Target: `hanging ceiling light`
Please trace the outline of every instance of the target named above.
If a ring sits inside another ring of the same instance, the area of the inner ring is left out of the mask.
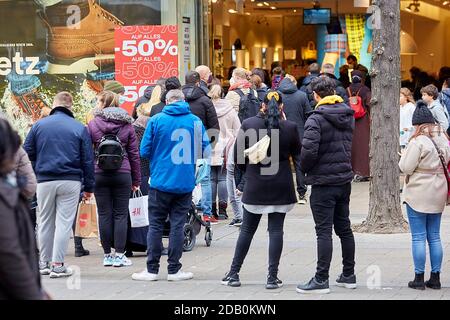
[[[417,55],[418,53],[418,48],[416,43],[412,36],[406,32],[402,30],[400,33],[400,46],[401,50],[400,51],[401,55]]]
[[[414,12],[416,13],[420,11],[420,9],[419,11],[420,4],[419,0],[414,0],[404,9],[409,12]],[[413,9],[414,7],[414,11]]]

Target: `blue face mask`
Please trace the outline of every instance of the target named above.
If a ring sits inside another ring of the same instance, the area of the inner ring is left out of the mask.
[[[120,96],[119,97],[119,104],[120,106],[124,104],[126,101],[126,97],[122,95]]]

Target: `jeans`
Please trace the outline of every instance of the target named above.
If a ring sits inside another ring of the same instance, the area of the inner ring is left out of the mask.
[[[97,204],[99,223],[100,239],[105,254],[110,254],[113,246],[116,253],[124,253],[127,239],[128,218],[129,210],[129,201],[132,181],[130,173],[102,173],[96,175],[96,179],[95,196]]]
[[[234,171],[232,170],[227,170],[227,175],[226,180],[228,196],[230,204],[231,204],[234,215],[234,218],[242,220],[243,218],[243,208],[241,200],[242,196],[237,196],[235,193],[236,187],[234,177]]]
[[[81,189],[81,182],[76,181],[57,180],[37,184],[37,198],[39,211],[38,238],[40,254],[40,260],[43,262],[50,262],[63,263],[67,249],[72,230],[72,226],[76,216],[78,202]]]
[[[212,206],[212,196],[211,175],[211,166],[207,164],[207,172],[208,172],[204,179],[201,182],[201,189],[202,193],[201,206],[203,214],[204,215],[211,216]]]
[[[168,274],[175,274],[181,269],[182,265],[180,261],[183,251],[184,234],[183,227],[187,221],[187,217],[191,204],[192,193],[180,194],[167,193],[151,188],[149,190],[149,231],[147,237],[147,251],[148,255],[147,260],[147,269],[149,273],[158,274],[160,265],[160,260],[162,248],[162,240],[164,227],[167,216],[169,216],[170,228],[168,254]]]
[[[227,203],[228,201],[228,197],[226,177],[226,170],[221,168],[223,167],[221,166],[212,166],[211,169],[211,173],[212,195],[212,202],[216,203],[217,199],[217,194],[219,198],[219,203]]]
[[[440,272],[443,258],[443,251],[440,236],[441,214],[428,214],[417,212],[408,205],[406,207],[412,238],[412,252],[416,274],[420,274],[425,272],[426,252],[426,242],[428,241],[431,265],[431,270],[433,273]]]
[[[248,212],[244,207],[244,217],[237,242],[233,260],[230,270],[231,273],[239,273],[239,272],[250,247],[253,237],[258,227],[262,214],[255,214]],[[268,218],[269,244],[269,275],[277,276],[278,272],[278,268],[283,246],[283,229],[286,213],[269,213]]]
[[[316,229],[318,258],[316,274],[316,279],[321,282],[328,280],[333,248],[332,235],[333,224],[336,235],[341,239],[343,270],[344,276],[350,276],[354,274],[355,258],[355,243],[350,221],[349,216],[349,206],[351,190],[351,183],[338,186],[313,186],[310,199],[311,207]]]
[[[301,159],[300,156],[296,156],[298,157],[293,157],[293,160],[295,165],[296,177],[297,191],[300,197],[306,196],[305,195],[307,191],[307,187],[305,183],[305,175],[300,166]]]

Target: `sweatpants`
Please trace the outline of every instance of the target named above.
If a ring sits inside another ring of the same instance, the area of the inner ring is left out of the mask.
[[[37,199],[39,212],[38,238],[40,254],[40,260],[43,262],[50,262],[63,263],[67,249],[72,230],[72,226],[75,219],[81,190],[81,182],[77,181],[59,180],[40,183],[37,186]]]

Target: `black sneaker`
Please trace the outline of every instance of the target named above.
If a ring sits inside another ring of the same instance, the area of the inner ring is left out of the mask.
[[[227,225],[231,227],[233,226],[238,227],[242,225],[242,220],[240,219],[234,219]]]
[[[277,289],[282,287],[283,286],[283,282],[277,277],[272,276],[268,276],[267,282],[266,285],[266,289]]]
[[[301,284],[297,286],[296,290],[298,293],[309,294],[326,294],[330,293],[329,285],[329,281],[327,280],[323,282],[318,282],[314,276],[309,282],[305,284]]]
[[[224,285],[234,287],[240,287],[241,285],[240,279],[238,274],[233,274],[227,273],[225,277],[222,279],[221,284]]]
[[[340,287],[344,287],[348,289],[356,289],[357,286],[356,281],[356,277],[357,276],[353,275],[346,277],[342,274],[341,274],[336,281],[336,285]]]

